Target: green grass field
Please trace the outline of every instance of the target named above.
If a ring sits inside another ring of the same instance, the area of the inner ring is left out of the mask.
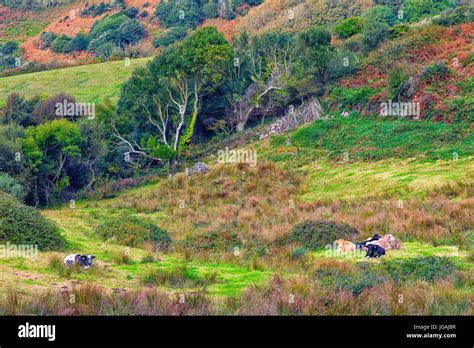
[[[135,68],[144,66],[150,58],[131,59],[128,67],[124,61],[117,61],[66,68],[0,78],[0,107],[4,105],[9,94],[16,92],[27,97],[32,97],[36,95],[41,95],[52,96],[61,93],[69,94],[77,98],[78,101],[84,103],[98,103],[107,98],[116,101],[120,92],[121,84],[129,78]]]
[[[93,284],[109,291],[140,291],[151,287],[173,295],[203,291],[219,303],[245,298],[252,289],[265,289],[276,275],[289,282],[284,291],[306,297],[316,282],[322,282],[322,292],[340,271],[344,276],[338,286],[377,292],[381,297],[390,295],[384,286],[392,286],[397,294],[406,291],[409,297],[411,286],[419,287],[422,300],[411,299],[410,305],[401,311],[400,307],[357,309],[358,292],[351,295],[352,312],[340,308],[338,313],[432,313],[470,313],[469,300],[473,294],[470,278],[473,270],[472,253],[472,187],[474,170],[468,132],[457,126],[408,121],[370,119],[355,117],[349,120],[318,121],[294,132],[247,144],[258,152],[258,165],[254,167],[231,164],[215,164],[213,155],[202,159],[210,164],[212,170],[206,175],[187,178],[182,172],[170,177],[156,178],[149,184],[119,193],[108,199],[84,199],[76,202],[74,207],[67,205],[44,210],[43,214],[58,224],[67,243],[67,249],[60,253],[44,252],[37,261],[19,258],[0,259],[0,270],[5,292],[12,288],[27,297],[53,289],[72,289],[79,284]],[[376,233],[393,233],[402,240],[402,250],[391,250],[381,259],[366,259],[362,254],[353,258],[323,249],[308,250],[302,259],[291,258],[296,246],[276,247],[274,241],[292,230],[293,225],[306,220],[344,221],[361,231],[353,242]],[[127,214],[150,221],[168,232],[176,245],[171,251],[160,253],[161,261],[142,262],[148,252],[143,248],[130,248],[100,239],[96,233],[96,226]],[[358,267],[396,267],[418,267],[418,272],[428,272],[425,265],[416,263],[429,257],[453,264],[456,270],[451,272],[438,264],[439,272],[445,272],[441,283],[412,279],[398,283],[379,283],[370,277],[365,278]],[[188,236],[227,230],[236,231],[244,241],[239,254],[226,250],[210,250],[189,253],[178,244]],[[66,276],[51,266],[50,258],[57,254],[59,262],[69,253],[91,253],[97,256],[96,267]],[[353,156],[346,161],[336,155],[341,148]],[[152,277],[161,272],[176,276],[178,280]],[[396,133],[397,141],[383,142],[386,133]],[[367,159],[359,154],[369,152],[378,154],[377,159]],[[126,252],[129,257],[128,263],[119,262],[117,256]],[[354,141],[350,134],[364,134],[363,141]],[[457,148],[461,156],[455,159],[448,156]],[[322,278],[314,278],[321,266],[325,269]],[[179,198],[185,202],[185,209],[178,206]],[[330,293],[339,296],[337,291],[328,288]],[[255,294],[255,301],[266,301]],[[262,256],[256,252],[266,249]],[[290,199],[294,207],[289,209]],[[445,303],[445,299],[456,299]],[[428,146],[430,141],[437,145]]]

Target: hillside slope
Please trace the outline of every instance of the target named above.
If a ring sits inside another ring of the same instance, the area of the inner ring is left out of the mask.
[[[116,61],[65,68],[0,78],[0,106],[4,105],[9,94],[16,92],[29,97],[37,95],[43,95],[52,96],[61,93],[66,93],[74,96],[85,103],[98,103],[104,101],[107,97],[114,101],[117,100],[120,90],[121,84],[130,77],[134,69],[145,65],[149,58],[140,58],[127,61]]]

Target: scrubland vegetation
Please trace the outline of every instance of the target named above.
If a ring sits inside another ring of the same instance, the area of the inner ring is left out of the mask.
[[[473,315],[473,156],[473,8],[467,3],[426,0],[384,1],[262,1],[234,1],[229,8],[216,1],[165,2],[133,9],[120,2],[89,4],[78,16],[92,21],[91,29],[71,36],[45,31],[40,36],[41,50],[72,56],[81,51],[104,63],[0,77],[0,243],[38,245],[37,257],[0,256],[0,314],[78,315]],[[340,253],[332,245],[336,238],[359,242],[375,234],[393,234],[403,242],[400,250],[389,250],[381,259],[366,259],[364,252]],[[64,256],[75,253],[93,254],[97,257],[90,269],[64,266]],[[234,24],[236,35],[229,42],[218,29],[204,25],[209,18]],[[0,65],[21,53],[22,46],[6,42],[1,45]],[[144,55],[134,49],[147,40],[155,46],[154,57],[130,59]],[[202,161],[209,169],[202,174],[185,170]],[[84,103],[85,114],[63,112],[69,107]],[[235,158],[221,157],[235,150]]]

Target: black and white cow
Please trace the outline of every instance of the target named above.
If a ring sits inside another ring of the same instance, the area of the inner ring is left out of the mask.
[[[80,254],[73,254],[66,256],[64,260],[64,265],[68,267],[72,265],[76,264],[85,268],[90,268],[92,265],[92,260],[96,258],[94,255],[88,254],[84,255]]]

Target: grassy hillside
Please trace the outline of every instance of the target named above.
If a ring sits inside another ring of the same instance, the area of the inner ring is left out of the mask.
[[[188,178],[181,172],[170,178],[157,178],[154,183],[124,192],[105,200],[83,200],[74,204],[43,212],[59,225],[68,243],[65,253],[44,253],[39,261],[20,259],[0,259],[0,269],[4,277],[5,289],[19,289],[26,295],[52,288],[67,292],[92,291],[107,299],[107,291],[134,296],[151,287],[168,294],[194,296],[190,311],[200,313],[329,314],[356,313],[401,314],[470,313],[469,300],[472,296],[472,288],[468,279],[473,269],[472,254],[469,250],[472,239],[473,180],[472,147],[467,146],[467,135],[451,125],[434,125],[426,121],[357,118],[353,116],[317,121],[286,136],[279,135],[246,146],[258,153],[258,164],[254,167],[247,164],[214,164],[215,155],[205,159],[211,166],[210,174]],[[298,246],[282,246],[277,241],[291,232],[294,225],[307,220],[328,220],[347,223],[359,230],[358,241],[374,233],[393,233],[403,241],[402,249],[390,252],[381,260],[369,260],[359,257],[349,257],[322,249],[304,251],[302,258],[296,257]],[[174,242],[173,251],[160,253],[161,261],[144,261],[149,253],[146,248],[130,248],[99,239],[94,229],[105,221],[120,219],[125,214],[152,222],[169,232]],[[98,259],[96,267],[88,271],[68,272],[56,265],[66,253],[92,252]],[[278,300],[272,297],[276,288],[282,297],[293,293],[302,300],[301,307],[278,307]],[[434,146],[442,153],[465,145],[463,155],[457,159],[432,156]],[[228,249],[220,249],[221,237],[234,231],[240,240],[239,248],[230,243]],[[317,308],[311,304],[315,291],[333,304]],[[405,305],[389,304],[393,292],[407,296]],[[383,158],[367,158],[355,155],[366,147]],[[347,162],[333,155],[337,147],[352,154]],[[404,270],[413,275],[399,283],[391,278]],[[397,141],[383,143],[382,138],[392,132],[398,133]],[[368,142],[353,142],[351,134],[367,135]],[[377,307],[367,307],[366,296],[378,297]],[[337,307],[341,296],[346,296],[347,306]],[[96,313],[111,313],[103,306],[95,309]],[[184,242],[190,238],[193,248],[188,250]],[[212,308],[202,306],[207,300],[214,304]],[[367,131],[374,128],[384,128],[385,132]],[[370,279],[360,278],[366,272],[372,274]],[[417,298],[409,292],[417,287]],[[248,307],[245,301],[253,301],[254,306]],[[77,284],[82,284],[84,290],[78,290]],[[197,236],[207,236],[202,239],[192,239]],[[133,299],[124,297],[125,302]]]
[[[134,69],[145,65],[149,58],[132,59],[127,67],[124,61],[117,61],[52,70],[28,74],[17,75],[9,77],[0,78],[0,106],[4,105],[9,94],[16,92],[29,97],[36,95],[45,95],[52,96],[61,93],[66,93],[75,96],[79,102],[93,102],[97,103],[107,98],[114,100],[118,98],[121,84],[130,77]]]

